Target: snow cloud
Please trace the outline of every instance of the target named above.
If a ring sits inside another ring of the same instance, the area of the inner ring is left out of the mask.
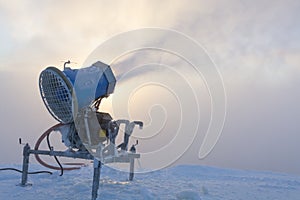
[[[51,119],[40,100],[37,83],[39,72],[49,65],[62,66],[61,61],[70,59],[77,63],[75,67],[80,67],[87,57],[99,44],[118,33],[146,27],[160,27],[180,31],[202,44],[217,65],[224,80],[228,102],[226,123],[218,144],[209,156],[203,160],[198,159],[199,146],[203,139],[203,135],[196,138],[192,146],[178,162],[204,164],[240,168],[264,170],[276,170],[300,174],[299,168],[300,164],[298,157],[300,136],[299,137],[300,95],[299,89],[300,61],[300,27],[298,22],[300,3],[295,0],[263,0],[251,1],[241,0],[219,1],[111,1],[49,1],[0,1],[0,78],[0,89],[2,98],[0,107],[2,132],[3,137],[0,156],[3,163],[21,161],[21,148],[16,145],[19,136],[32,145],[38,136],[55,122]],[[128,65],[135,64],[137,60],[130,57],[122,62]],[[11,153],[15,149],[20,149],[8,157],[4,152],[8,149]]]

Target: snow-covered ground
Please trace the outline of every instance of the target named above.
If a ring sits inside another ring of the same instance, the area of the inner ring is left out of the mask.
[[[124,172],[114,170],[106,166],[102,168],[100,187],[98,199],[135,199],[139,200],[166,199],[174,200],[179,199],[225,200],[261,200],[259,199],[268,200],[300,200],[300,177],[291,175],[267,172],[260,172],[236,170],[222,169],[200,166],[179,166],[153,172],[136,174],[134,181],[130,182],[127,180],[128,174]],[[91,165],[75,171],[65,172],[62,178],[57,171],[52,175],[45,174],[29,175],[29,181],[33,186],[22,187],[17,186],[20,182],[21,174],[13,171],[0,171],[0,200],[42,200],[46,199],[57,200],[85,200],[91,198],[91,190],[93,169]],[[31,164],[30,171],[45,170],[38,165]],[[21,165],[1,165],[0,168],[7,167],[13,167],[21,169]]]

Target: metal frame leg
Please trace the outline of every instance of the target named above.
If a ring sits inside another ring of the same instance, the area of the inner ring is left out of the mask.
[[[94,159],[94,173],[93,178],[92,195],[92,200],[96,200],[98,195],[99,184],[100,180],[101,166],[102,165],[101,161],[100,161],[96,159]]]
[[[132,156],[130,159],[130,170],[129,177],[129,181],[132,181],[134,177],[134,159]]]
[[[25,186],[27,185],[28,175],[29,161],[30,151],[30,147],[27,142],[27,144],[24,146],[23,151],[23,161],[22,178],[20,186],[21,184],[21,186]]]

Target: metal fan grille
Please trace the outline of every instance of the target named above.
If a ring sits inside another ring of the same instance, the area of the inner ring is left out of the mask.
[[[63,123],[69,123],[73,121],[72,108],[72,85],[62,72],[56,68],[52,67],[49,67],[43,71],[40,75],[39,83],[41,96],[48,110],[53,117],[57,120]]]

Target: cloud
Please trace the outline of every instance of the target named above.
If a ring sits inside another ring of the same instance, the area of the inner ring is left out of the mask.
[[[21,3],[13,1],[1,3],[4,28],[11,39],[6,43],[12,43],[13,47],[9,55],[6,55],[4,60],[6,68],[10,68],[9,65],[17,65],[15,55],[22,55],[22,60],[28,62],[33,62],[33,60],[47,60],[48,63],[54,61],[58,64],[61,59],[72,59],[79,64],[83,63],[88,54],[104,40],[117,33],[137,28],[148,26],[172,26],[174,20],[176,20],[176,12],[181,4],[173,3],[173,7],[169,7],[169,2],[159,3],[144,1],[137,1],[129,3],[126,1],[91,1],[88,3],[83,3],[79,1],[66,1],[62,2],[56,1],[45,1],[37,3],[33,1],[29,1]],[[36,58],[37,54],[42,57]]]
[[[232,0],[228,1],[129,1],[91,1],[87,2],[77,1],[49,1],[0,1],[0,10],[1,37],[0,56],[1,94],[7,94],[7,98],[3,104],[1,113],[13,112],[18,114],[16,120],[22,122],[20,127],[15,125],[10,113],[8,118],[1,114],[2,124],[10,124],[13,128],[14,135],[10,137],[10,146],[14,146],[13,140],[20,131],[25,138],[28,132],[36,132],[28,135],[33,143],[37,133],[43,130],[42,125],[36,127],[36,123],[42,116],[46,118],[43,122],[45,127],[52,123],[51,119],[47,114],[38,96],[37,79],[39,72],[49,65],[61,67],[61,61],[69,59],[78,63],[75,67],[80,67],[90,53],[102,42],[114,35],[122,32],[144,27],[161,27],[174,29],[184,33],[193,38],[203,45],[215,62],[222,73],[227,91],[228,101],[228,119],[221,140],[211,155],[204,162],[232,167],[236,166],[245,168],[270,169],[300,173],[294,166],[300,166],[294,154],[297,150],[296,143],[299,139],[295,133],[298,128],[297,122],[299,107],[298,103],[300,99],[298,90],[300,70],[300,44],[299,40],[300,30],[298,23],[300,2],[295,0],[279,1],[262,0],[256,1]],[[115,69],[119,75],[125,72],[133,66],[143,62],[143,57],[127,56],[116,65],[126,67]],[[194,162],[192,155],[196,156],[199,145],[195,144],[192,152],[188,152],[186,162]],[[168,62],[177,67],[180,62],[172,62],[162,53],[162,58],[155,57],[160,63]],[[26,101],[26,105],[17,104],[22,100]],[[142,74],[138,73],[128,78],[138,77]],[[202,141],[202,136],[198,137],[195,143]],[[249,155],[255,155],[254,159],[248,159]],[[155,58],[148,56],[145,60],[150,60]],[[14,91],[23,92],[18,96]],[[18,157],[16,154],[13,161],[17,161]],[[10,132],[10,128],[5,128],[6,132]],[[286,141],[279,145],[278,141]],[[266,148],[262,152],[257,149]],[[28,116],[31,111],[35,114]],[[22,127],[26,127],[26,133]],[[281,163],[283,157],[285,163]],[[228,160],[232,161],[230,166]],[[22,119],[26,119],[23,124]],[[248,140],[252,142],[250,146]]]

